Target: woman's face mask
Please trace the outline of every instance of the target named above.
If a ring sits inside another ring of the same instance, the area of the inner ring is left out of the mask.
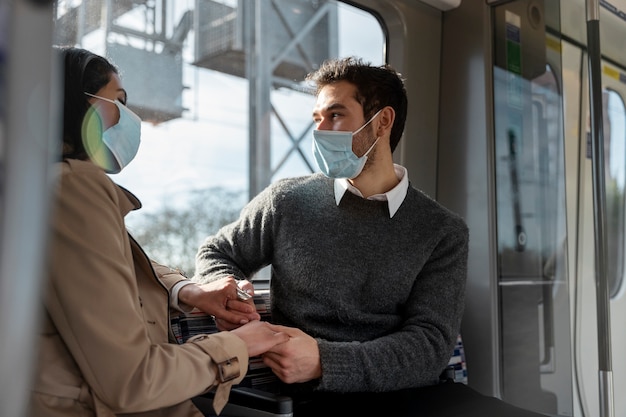
[[[136,155],[139,149],[141,133],[141,119],[123,104],[117,100],[113,100],[103,97],[90,94],[85,92],[86,95],[113,103],[117,106],[120,116],[118,122],[104,131],[102,134],[102,140],[104,144],[109,150],[117,163],[117,167],[102,167],[109,173],[118,173],[132,161]]]
[[[360,174],[367,160],[368,156],[378,141],[378,137],[376,140],[363,156],[357,157],[352,150],[352,143],[353,137],[369,124],[381,111],[380,110],[362,126],[354,132],[347,131],[313,130],[313,153],[317,164],[323,174],[331,178],[346,178],[350,179],[354,178]]]

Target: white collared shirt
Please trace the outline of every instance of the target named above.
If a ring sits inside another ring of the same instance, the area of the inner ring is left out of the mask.
[[[367,197],[367,199],[372,200],[387,201],[389,210],[390,218],[395,214],[406,196],[408,189],[408,173],[406,168],[398,164],[394,164],[394,169],[397,177],[400,181],[393,189],[381,194],[377,194]],[[334,188],[336,203],[338,206],[346,191],[349,191],[358,196],[363,198],[362,193],[345,178],[341,178],[334,181]]]

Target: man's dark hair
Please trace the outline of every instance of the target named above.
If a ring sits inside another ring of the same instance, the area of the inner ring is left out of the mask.
[[[362,105],[365,119],[369,119],[379,110],[386,106],[391,106],[395,112],[395,117],[390,136],[390,143],[391,151],[394,151],[403,133],[406,119],[408,102],[404,81],[399,73],[389,65],[373,66],[356,57],[347,57],[347,58],[325,61],[319,69],[307,75],[306,80],[315,83],[317,95],[324,86],[341,81],[346,81],[356,86],[356,94],[355,99]]]

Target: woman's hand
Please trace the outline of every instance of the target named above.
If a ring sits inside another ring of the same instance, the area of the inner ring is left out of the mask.
[[[219,330],[231,330],[251,321],[260,319],[260,315],[256,311],[253,299],[251,298],[245,301],[238,299],[237,292],[238,288],[249,294],[253,294],[253,285],[248,281],[238,281],[231,276],[204,284],[198,284],[194,283],[186,285],[180,289],[178,296],[180,301],[188,305],[193,306],[215,317],[216,324]]]
[[[232,333],[240,337],[246,343],[248,350],[249,357],[260,355],[275,347],[288,341],[289,339],[289,335],[281,330],[283,328],[273,328],[269,323],[260,321],[253,321],[232,331]]]

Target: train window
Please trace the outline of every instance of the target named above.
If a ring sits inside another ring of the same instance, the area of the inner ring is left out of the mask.
[[[617,92],[612,90],[605,90],[603,103],[605,107],[604,111],[605,119],[603,126],[605,142],[608,141],[607,152],[605,163],[606,179],[605,183],[606,191],[607,251],[607,274],[609,281],[610,297],[616,297],[623,286],[624,276],[625,234],[626,199],[625,191],[626,173],[626,111],[623,100]]]
[[[155,259],[193,274],[195,252],[204,238],[235,218],[245,203],[271,182],[283,177],[311,173],[315,166],[311,153],[311,114],[314,98],[302,79],[326,58],[353,55],[375,64],[384,62],[384,38],[380,22],[370,13],[339,1],[325,0],[280,0],[257,2],[242,0],[193,0],[170,2],[163,0],[150,2],[107,2],[113,9],[106,11],[100,2],[59,1],[56,6],[55,44],[76,44],[108,56],[122,71],[122,79],[129,94],[128,105],[142,117],[142,142],[136,159],[121,173],[111,178],[137,195],[145,208],[126,217],[129,230]]]

